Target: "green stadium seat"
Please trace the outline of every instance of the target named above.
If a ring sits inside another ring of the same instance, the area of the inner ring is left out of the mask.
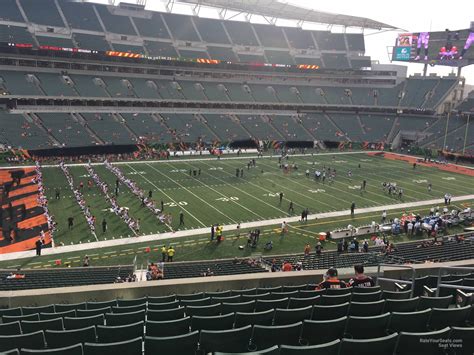
[[[146,321],[146,335],[153,337],[164,337],[180,335],[186,334],[190,332],[191,322],[191,317],[187,317],[176,320],[164,321],[160,322],[152,321]]]
[[[6,351],[14,349],[24,348],[31,349],[41,349],[45,348],[45,344],[43,331],[38,331],[38,332],[26,334],[14,335],[4,335],[0,336],[0,352]]]
[[[349,287],[345,288],[337,288],[339,289],[334,288],[330,288],[326,289],[325,295],[335,296],[336,295],[346,295],[352,293],[352,287]]]
[[[174,320],[182,318],[185,316],[185,307],[179,307],[179,308],[160,310],[148,310],[147,315],[147,320],[156,321],[163,321]]]
[[[60,331],[47,330],[44,332],[48,348],[59,348],[71,346],[78,343],[83,343],[90,342],[88,343],[96,342],[96,329],[93,325],[88,327],[76,329]]]
[[[66,311],[53,313],[40,313],[39,316],[40,320],[45,320],[54,319],[60,317],[60,318],[69,317],[76,317],[76,310],[73,309],[73,310]]]
[[[451,331],[450,338],[453,344],[461,344],[461,347],[453,347],[452,350],[456,355],[470,355],[474,354],[474,327],[451,327]]]
[[[200,293],[186,294],[178,294],[177,293],[176,298],[181,301],[184,300],[196,300],[205,298],[205,294],[202,292],[198,292]]]
[[[235,327],[237,328],[242,327],[248,325],[271,325],[273,321],[274,315],[274,310],[272,309],[267,311],[250,313],[240,312],[236,312],[235,317]]]
[[[4,315],[11,316],[20,316],[22,315],[22,311],[20,307],[16,308],[10,308],[0,309],[0,317],[3,317]]]
[[[313,308],[312,306],[308,306],[303,308],[287,309],[282,309],[278,308],[275,310],[274,321],[274,325],[282,325],[291,324],[302,321],[306,319],[311,319]]]
[[[325,294],[325,290],[316,290],[312,289],[314,290],[300,290],[298,294],[298,297],[301,298],[309,298],[319,296],[321,296]]]
[[[293,297],[297,297],[299,293],[298,291],[294,291],[290,292],[272,292],[269,299],[273,299],[276,300],[280,299]]]
[[[330,320],[319,320],[321,321],[307,320],[303,321],[303,328],[302,332],[301,339],[302,344],[312,345],[316,345],[325,343],[330,342],[343,337],[348,317],[345,316],[338,319]]]
[[[0,335],[18,335],[22,333],[20,323],[19,321],[15,321],[17,322],[12,322],[4,324],[0,324]]]
[[[13,349],[3,352],[2,351],[2,355],[20,355],[20,351],[17,349]]]
[[[126,307],[143,305],[147,303],[147,297],[141,297],[143,298],[129,299],[117,299],[117,303],[118,307]]]
[[[60,348],[39,350],[27,349],[22,348],[21,350],[21,354],[33,354],[50,355],[48,354],[55,355],[83,355],[83,348],[82,344],[77,344],[67,347]]]
[[[349,306],[349,302],[347,302],[342,304],[329,306],[317,305],[313,306],[313,311],[312,320],[324,320],[337,319],[348,315]],[[337,295],[333,297],[338,297]]]
[[[241,328],[215,331],[203,330],[202,329],[200,337],[200,349],[206,353],[220,351],[237,352],[248,351],[252,332],[252,326],[249,325]]]
[[[392,355],[394,351],[397,342],[398,336],[397,332],[383,337],[367,339],[350,339],[344,338],[341,343],[340,354],[349,355],[358,355],[362,354],[367,355]]]
[[[96,328],[98,342],[103,343],[109,343],[123,341],[133,339],[144,336],[144,322],[143,321],[130,324],[117,326],[106,326],[98,325]]]
[[[148,310],[161,310],[178,308],[180,304],[179,301],[175,300],[176,301],[173,301],[165,303],[148,303]]]
[[[215,352],[214,355],[258,355],[262,354],[267,355],[280,355],[280,349],[276,344],[275,346],[265,349],[260,350],[257,352],[252,352],[254,351],[248,352],[243,352],[239,353],[231,352]]]
[[[199,338],[199,331],[195,331],[188,334],[168,337],[145,337],[145,355],[168,354],[195,355],[198,346]]]
[[[58,312],[56,313],[62,312],[79,309],[86,309],[86,304],[84,301],[83,303],[69,304],[54,304],[55,312]]]
[[[385,300],[378,300],[380,301],[368,302],[351,302],[349,309],[349,316],[367,316],[378,315],[382,314],[385,304]]]
[[[147,304],[145,303],[140,305],[126,306],[116,307],[112,307],[112,313],[127,313],[139,311],[144,310],[146,311],[147,307]]]
[[[167,303],[172,302],[176,300],[176,295],[172,294],[174,295],[162,296],[148,296],[147,299],[148,303]]]
[[[419,297],[413,297],[415,298],[405,299],[385,299],[386,303],[385,304],[384,312],[412,312],[416,311],[419,303]]]
[[[323,344],[308,346],[298,346],[282,345],[280,348],[280,355],[339,355],[340,342],[341,343],[339,339],[338,339],[331,342]]]
[[[281,292],[282,290],[282,286],[277,286],[275,287],[267,287],[269,288],[264,287],[260,287],[256,289],[256,293],[259,294],[263,294],[275,292]]]
[[[241,298],[243,302],[254,300],[271,300],[271,294],[269,293],[265,293],[263,294],[245,294],[241,295]]]
[[[294,324],[279,326],[269,326],[255,325],[253,329],[252,340],[252,345],[256,346],[257,350],[261,349],[265,349],[271,346],[276,345],[299,345],[300,336],[303,322],[299,322]]]
[[[213,304],[216,303],[241,303],[242,301],[242,300],[240,295],[233,295],[235,296],[223,297],[212,297],[211,300]]]
[[[353,316],[349,316],[346,326],[345,332],[350,338],[357,339],[365,339],[377,337],[381,337],[387,335],[386,331],[390,317],[390,313],[386,313],[381,315],[375,316],[363,317]]]
[[[84,355],[116,355],[120,353],[130,355],[142,355],[142,337],[138,337],[135,339],[130,340],[112,343],[85,343],[83,348],[84,350]]]
[[[409,299],[411,296],[411,290],[403,291],[390,291],[382,290],[382,298],[387,299]]]
[[[448,308],[449,306],[453,301],[453,296],[451,295],[447,295],[449,296],[441,297],[432,297],[420,296],[420,301],[418,306],[418,310],[422,310],[430,308]]]
[[[205,292],[205,297],[212,297],[210,298],[219,297],[231,297],[231,290],[227,290],[225,291],[209,292]]]
[[[249,302],[233,303],[222,303],[222,305],[221,309],[223,314],[225,314],[233,312],[253,312],[255,309],[255,305],[256,301],[247,301]]]
[[[79,317],[88,317],[96,315],[104,315],[111,312],[111,307],[109,306],[110,307],[97,308],[93,309],[89,309],[85,310],[81,309],[76,310],[76,316]]]
[[[180,306],[207,306],[212,305],[212,302],[210,297],[206,297],[208,298],[194,299],[189,299],[191,300],[186,299],[180,300]]]
[[[288,298],[282,298],[284,299],[274,300],[262,300],[258,299],[256,302],[255,309],[258,312],[264,311],[277,308],[287,308],[288,302]]]
[[[256,288],[251,288],[253,289],[247,289],[235,290],[231,290],[231,294],[234,295],[255,295],[256,293]]]
[[[2,319],[3,323],[8,323],[13,322],[26,320],[31,321],[39,321],[39,314],[28,314],[30,315],[14,316],[10,316],[6,315],[2,316]]]
[[[235,317],[234,313],[229,313],[229,314],[214,316],[196,316],[192,317],[191,322],[191,331],[200,330],[224,330],[233,328],[234,321]]]
[[[117,301],[115,300],[110,300],[112,301],[96,302],[87,302],[86,305],[86,309],[90,310],[93,309],[99,309],[107,307],[117,306]]]
[[[377,292],[365,293],[361,293],[353,292],[352,295],[351,302],[373,302],[381,300],[382,295],[382,291],[375,291]]]
[[[22,331],[24,334],[28,333],[32,333],[43,330],[64,330],[63,322],[63,318],[57,318],[55,319],[46,320],[40,321],[21,321],[21,325]]]
[[[118,314],[108,313],[105,315],[106,325],[109,326],[114,326],[125,325],[135,323],[142,321],[145,321],[146,313],[145,309],[140,311],[133,312],[127,313],[122,313]]]
[[[186,306],[186,311],[185,311],[187,316],[212,316],[219,315],[221,312],[221,304],[213,304],[215,305],[199,306]]]
[[[398,341],[395,350],[395,354],[400,355],[418,355],[423,354],[438,355],[445,354],[445,349],[439,346],[439,342],[435,340],[442,339],[449,339],[450,333],[451,331],[449,327],[437,331],[417,333],[403,332],[399,333]]]
[[[296,291],[305,290],[307,286],[306,284],[301,284],[303,285],[284,285],[282,288],[282,292],[289,292]]]
[[[67,330],[77,329],[84,328],[94,325],[103,325],[104,323],[104,315],[100,314],[98,315],[87,317],[76,317],[74,318],[70,317],[66,317],[63,319],[64,323],[64,328]]]
[[[433,308],[429,322],[428,328],[434,330],[438,330],[448,326],[457,326],[461,327],[466,325],[467,320],[471,311],[471,307],[469,304],[468,306],[457,308],[444,309],[440,308]]]
[[[315,297],[302,298],[294,297],[290,297],[289,299],[288,308],[290,309],[295,308],[299,308],[316,305],[319,304],[320,300],[320,296],[313,296]]]
[[[35,314],[44,313],[50,313],[55,312],[54,305],[45,305],[47,306],[35,307],[22,307],[22,314],[25,315]]]
[[[347,294],[337,295],[322,295],[320,300],[320,304],[323,305],[338,305],[343,304],[347,302],[350,302],[352,294],[348,293]]]
[[[425,309],[425,310],[413,312],[392,312],[388,328],[394,332],[423,332],[427,331],[428,322],[431,315],[431,309]]]
[[[381,292],[381,290],[380,286],[374,286],[372,287],[353,287],[352,293],[355,294],[361,294],[368,293]]]

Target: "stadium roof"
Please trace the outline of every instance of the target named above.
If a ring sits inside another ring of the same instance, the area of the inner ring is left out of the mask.
[[[180,2],[206,6],[259,15],[266,17],[286,19],[345,26],[350,27],[357,27],[375,29],[379,30],[384,29],[397,29],[396,27],[366,18],[318,11],[281,2],[277,0],[176,0]]]

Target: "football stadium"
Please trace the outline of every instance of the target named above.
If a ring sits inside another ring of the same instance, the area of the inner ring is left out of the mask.
[[[446,31],[413,32],[369,18],[320,11],[274,0],[183,0],[162,2],[163,10],[149,9],[152,1],[0,0],[0,354],[134,355],[165,354],[282,354],[348,355],[474,354],[474,123],[474,92],[462,72],[474,62],[474,22]],[[365,51],[368,34],[393,34],[389,64],[382,64]],[[438,75],[433,69],[451,67],[451,74]],[[418,67],[421,73],[408,75],[407,65]]]

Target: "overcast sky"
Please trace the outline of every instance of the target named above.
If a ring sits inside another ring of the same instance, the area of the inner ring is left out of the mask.
[[[429,31],[443,31],[447,28],[452,29],[458,29],[469,28],[470,22],[474,20],[474,0],[460,0],[449,2],[440,1],[388,0],[337,0],[327,1],[305,0],[281,0],[299,6],[327,12],[366,17],[404,29],[410,32]],[[387,51],[387,46],[393,46],[398,33],[394,31],[382,33],[374,33],[367,30],[365,39],[366,47],[366,54],[383,63],[390,63]],[[146,9],[164,11],[167,0],[148,0]],[[474,85],[474,64],[469,67],[463,68],[462,74],[470,85]],[[454,69],[447,67],[435,66],[437,67],[429,67],[429,72],[435,72],[439,75],[447,75]],[[175,6],[173,12],[192,14],[191,7],[187,6]],[[409,64],[409,73],[422,72],[423,64]],[[200,15],[207,17],[217,17],[217,12],[213,10],[201,10]],[[327,26],[319,27],[305,24],[303,28],[323,29]],[[116,5],[119,1],[136,2],[132,0],[115,0]],[[292,25],[281,20],[280,25]],[[340,31],[343,29],[334,27],[332,31]],[[92,0],[96,2],[108,2],[105,0]],[[255,16],[251,21],[260,22]],[[357,28],[350,31],[361,32]]]

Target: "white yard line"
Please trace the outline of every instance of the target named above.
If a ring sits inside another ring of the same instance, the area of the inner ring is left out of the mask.
[[[97,250],[101,248],[133,244],[147,242],[153,243],[161,240],[174,239],[205,234],[209,234],[209,227],[156,234],[131,238],[127,238],[80,244],[64,246],[60,247],[43,249],[42,254],[49,255],[90,250]],[[356,209],[355,212],[357,215],[366,213],[377,212],[411,208],[423,206],[432,206],[444,203],[444,199],[434,199],[429,200],[387,205]],[[295,217],[268,219],[270,220],[241,223],[241,229],[252,228],[275,225],[280,225],[283,220],[291,223],[300,221],[300,216],[293,216]],[[350,210],[343,210],[309,215],[307,220],[324,219],[346,216],[350,216]],[[4,254],[1,257],[1,261],[13,260],[24,258],[30,258],[35,256],[35,250],[27,251]],[[457,196],[452,198],[451,202],[474,200],[474,194],[469,195]],[[224,231],[234,230],[238,227],[235,223],[230,225],[224,225]]]

